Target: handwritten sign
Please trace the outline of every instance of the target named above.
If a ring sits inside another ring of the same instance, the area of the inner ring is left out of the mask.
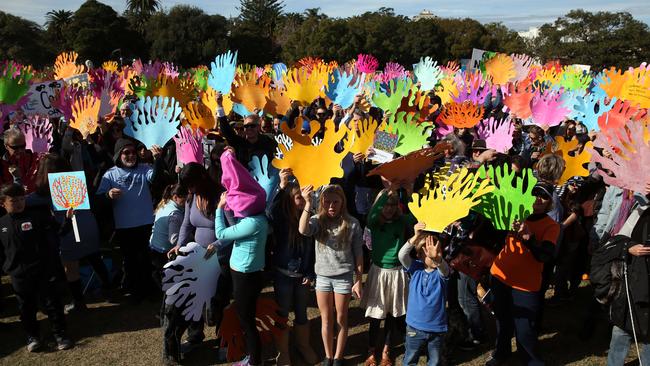
[[[31,85],[29,91],[31,94],[27,103],[22,108],[26,115],[45,115],[51,117],[59,117],[62,115],[60,111],[52,105],[52,101],[56,99],[56,93],[60,90],[63,84],[60,80],[58,81],[49,81]]]

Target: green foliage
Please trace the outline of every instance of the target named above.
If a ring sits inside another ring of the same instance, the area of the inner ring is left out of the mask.
[[[53,10],[46,13],[46,21],[45,25],[48,39],[51,41],[57,50],[63,50],[71,48],[71,45],[69,45],[67,39],[64,35],[66,29],[72,21],[73,15],[73,11],[63,10]]]
[[[36,23],[0,11],[0,46],[0,60],[12,60],[24,64],[30,64],[36,67],[41,67],[52,62],[54,55],[45,38],[45,34]]]
[[[153,15],[146,24],[145,38],[150,45],[150,55],[152,59],[158,59],[168,61],[187,67],[209,64],[217,54],[222,53],[227,49],[227,39],[228,23],[225,17],[218,15],[207,15],[199,8],[186,5],[178,5],[171,8],[168,13],[160,12]]]

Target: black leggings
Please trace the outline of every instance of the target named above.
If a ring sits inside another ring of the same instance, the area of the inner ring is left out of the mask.
[[[106,266],[99,251],[98,251],[83,258],[91,265],[95,273],[99,278],[102,282],[102,288],[107,289],[112,288],[112,281],[110,275]]]
[[[249,364],[254,365],[259,365],[262,363],[261,354],[261,343],[258,331],[256,325],[256,310],[257,300],[260,294],[264,280],[262,271],[247,273],[238,272],[231,269],[234,303],[241,326],[245,336],[248,355],[250,355]]]
[[[116,229],[115,232],[114,240],[119,246],[123,256],[123,266],[124,272],[123,285],[133,296],[141,298],[152,293],[153,293],[153,285],[150,255],[149,242],[152,225],[144,225],[139,227],[120,229]]]
[[[381,319],[370,318],[369,333],[369,349],[374,349],[375,353],[382,350],[385,345],[389,346],[389,349],[399,338],[400,334],[402,334],[405,327],[405,316],[394,317],[390,314],[387,314],[383,329],[381,329]]]

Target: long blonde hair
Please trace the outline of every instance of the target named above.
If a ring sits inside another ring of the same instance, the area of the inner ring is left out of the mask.
[[[327,241],[328,237],[336,230],[338,231],[337,235],[339,240],[337,242],[337,249],[346,249],[350,244],[350,234],[352,223],[351,217],[347,210],[347,201],[344,191],[340,185],[328,185],[321,193],[319,200],[319,207],[317,217],[319,229],[315,236],[320,245]],[[341,201],[340,215],[336,218],[330,218],[327,214],[327,209],[324,204],[325,196],[328,194],[338,195]]]

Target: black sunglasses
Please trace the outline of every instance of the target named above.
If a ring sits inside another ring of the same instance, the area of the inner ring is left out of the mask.
[[[257,125],[255,124],[247,124],[242,127],[245,129],[250,129],[257,128]]]
[[[13,150],[17,150],[24,149],[26,148],[26,144],[22,144],[20,145],[5,145],[8,147],[12,149]]]

